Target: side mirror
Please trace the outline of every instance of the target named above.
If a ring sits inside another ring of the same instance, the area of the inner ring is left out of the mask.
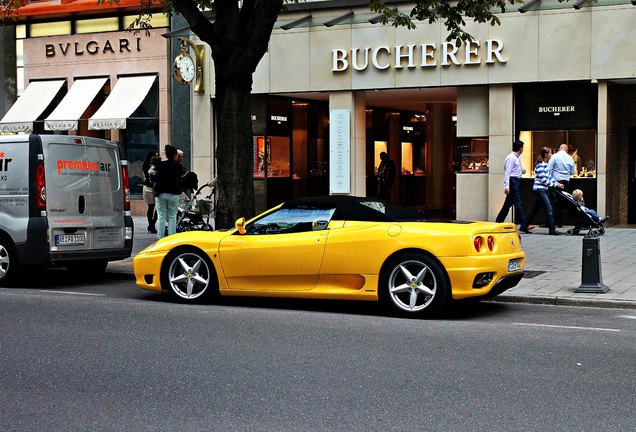
[[[327,229],[329,222],[324,220],[320,220],[312,222],[312,230],[314,231],[319,230],[323,230]]]
[[[239,233],[240,234],[242,235],[246,233],[245,226],[244,228],[245,223],[245,219],[243,216],[235,221],[235,227]]]

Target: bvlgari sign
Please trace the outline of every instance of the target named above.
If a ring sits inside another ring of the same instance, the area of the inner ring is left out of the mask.
[[[70,55],[81,56],[85,54],[92,55],[109,53],[114,54],[117,52],[122,53],[128,53],[141,51],[141,38],[136,38],[132,41],[127,38],[119,38],[112,41],[107,39],[101,43],[95,40],[91,40],[85,43],[77,42],[68,42],[48,43],[44,45],[45,53],[46,57],[54,57],[57,55],[65,56]]]
[[[370,67],[378,70],[410,68],[427,68],[440,66],[452,66],[506,63],[502,53],[504,45],[500,39],[487,39],[483,45],[477,40],[465,43],[461,48],[453,42],[443,42],[438,46],[434,43],[413,44],[407,45],[367,47],[361,48],[353,48],[349,50],[337,49],[332,49],[332,72],[343,72],[348,70],[350,66],[357,71],[363,71]]]

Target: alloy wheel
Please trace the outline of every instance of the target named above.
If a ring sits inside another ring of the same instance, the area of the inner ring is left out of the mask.
[[[431,268],[421,261],[415,260],[408,260],[400,263],[394,268],[389,277],[388,289],[391,300],[399,309],[409,312],[419,312],[428,307],[433,301],[437,292],[437,281],[434,273]]]
[[[193,300],[199,298],[206,292],[210,285],[211,281],[211,273],[208,264],[204,258],[197,253],[187,252],[175,256],[170,265],[168,271],[168,282],[172,291],[179,297],[188,300]]]
[[[10,265],[11,265],[9,252],[6,247],[0,244],[0,280],[4,279],[7,275],[10,269]]]

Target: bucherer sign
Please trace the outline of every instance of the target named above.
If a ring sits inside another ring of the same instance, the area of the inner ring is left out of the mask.
[[[502,54],[504,43],[498,39],[486,39],[483,45],[477,40],[465,43],[461,48],[453,42],[442,42],[438,47],[435,43],[413,44],[407,45],[368,47],[347,49],[332,49],[332,72],[346,72],[350,67],[357,71],[363,71],[370,67],[378,70],[412,68],[424,68],[441,66],[491,64],[498,63],[507,63]]]

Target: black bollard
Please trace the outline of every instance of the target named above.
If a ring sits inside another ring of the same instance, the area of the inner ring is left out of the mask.
[[[605,293],[610,289],[602,281],[602,277],[600,253],[600,240],[598,236],[586,235],[583,239],[582,264],[581,285],[574,291],[577,293]]]

